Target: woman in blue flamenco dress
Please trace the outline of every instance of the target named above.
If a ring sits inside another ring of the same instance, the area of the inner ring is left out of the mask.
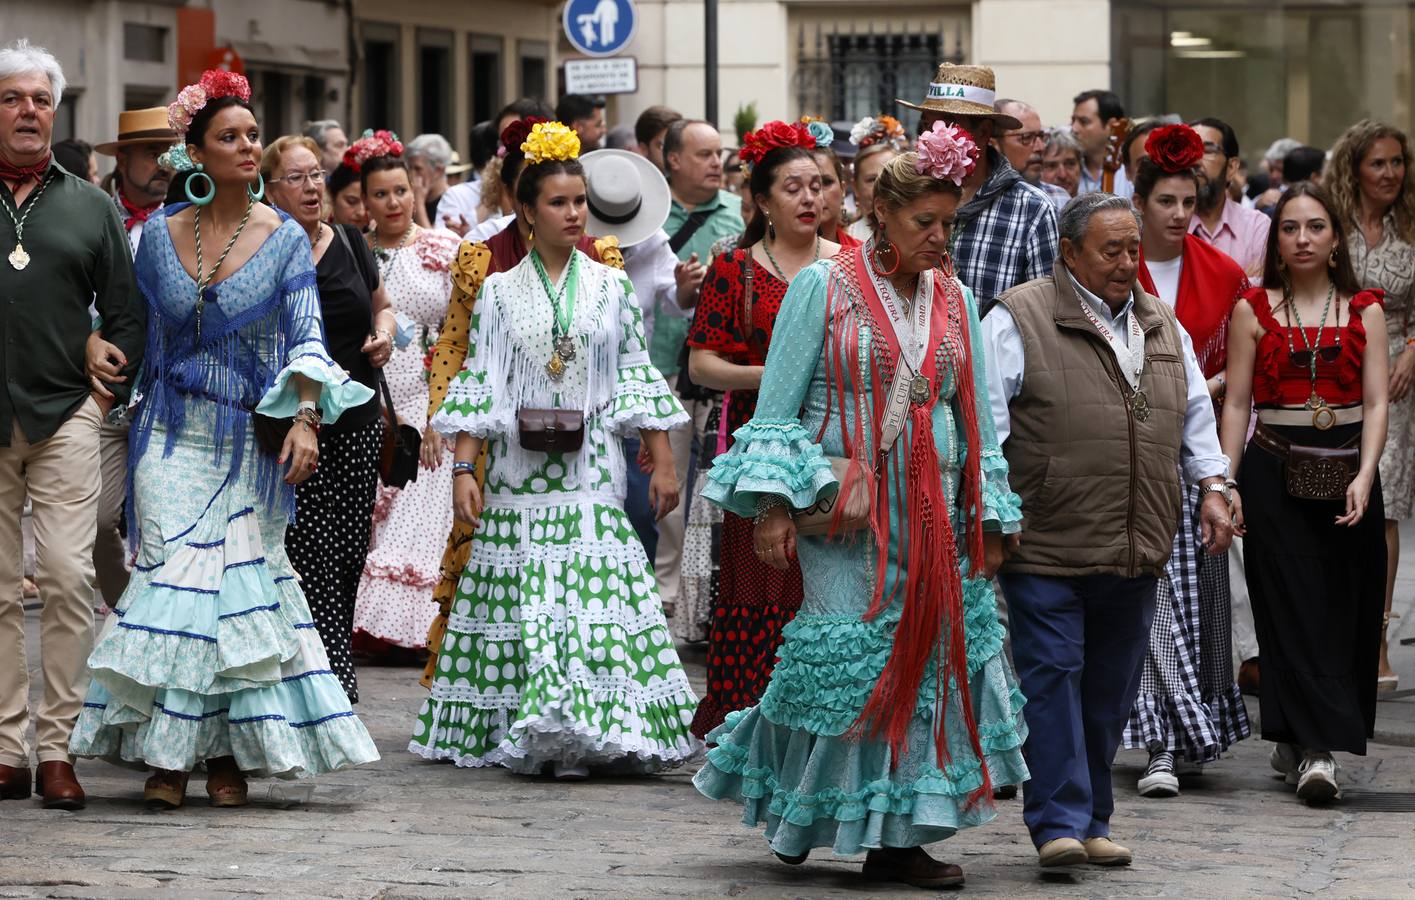
[[[769,846],[784,863],[801,865],[813,848],[829,847],[839,856],[867,852],[864,877],[930,888],[962,884],[962,869],[930,857],[921,846],[995,818],[990,785],[1025,782],[1023,700],[1005,657],[990,576],[1001,562],[1006,536],[1019,530],[1020,509],[991,425],[975,302],[959,281],[940,270],[962,184],[976,151],[968,137],[941,124],[912,151],[887,164],[876,185],[872,240],[800,272],[782,304],[754,418],[736,432],[733,450],[715,461],[704,496],[739,515],[755,516],[754,548],[762,560],[779,567],[798,555],[806,586],[801,610],[785,630],[777,664],[759,705],[730,714],[707,738],[715,744],[694,783],[706,797],[742,802],[746,826],[764,825]],[[797,535],[812,508],[835,498],[827,535]],[[869,500],[864,527],[847,532],[858,490]]]
[[[134,266],[149,310],[148,350],[138,385],[130,454],[129,523],[137,555],[132,580],[109,617],[88,661],[93,681],[70,743],[73,754],[156,771],[143,790],[150,807],[180,807],[191,770],[204,764],[213,806],[245,806],[248,776],[294,778],[376,761],[378,754],[331,669],[283,544],[284,529],[294,508],[291,485],[308,477],[316,464],[318,424],[368,400],[372,393],[333,363],[325,348],[309,239],[296,222],[256,202],[260,138],[244,77],[210,71],[169,109],[169,118],[188,143],[173,154],[204,166],[186,179],[191,204],[168,205],[141,246]],[[263,451],[257,439],[256,415],[293,421],[276,454]]]

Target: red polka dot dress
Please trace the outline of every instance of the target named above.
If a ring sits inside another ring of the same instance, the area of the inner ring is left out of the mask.
[[[704,737],[730,712],[756,705],[770,678],[784,627],[794,617],[802,602],[803,582],[798,563],[781,572],[761,562],[754,553],[753,521],[726,511],[723,517],[718,595],[712,611],[707,660],[707,689],[690,728],[695,736]],[[750,250],[735,250],[717,257],[705,278],[688,341],[689,346],[712,350],[740,365],[763,365],[774,322],[789,285],[750,257]],[[752,418],[758,400],[756,391],[730,391],[723,404],[729,448],[732,432]],[[754,265],[752,322],[744,328],[743,317],[744,265]]]

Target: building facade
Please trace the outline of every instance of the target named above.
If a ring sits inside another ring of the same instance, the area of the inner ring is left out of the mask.
[[[120,111],[169,104],[184,81],[195,80],[205,68],[222,65],[242,67],[252,84],[254,108],[266,135],[277,135],[297,130],[306,119],[347,116],[350,20],[343,0],[233,0],[125,2],[121,0],[8,0],[0,5],[0,40],[23,36],[53,52],[63,66],[69,85],[56,113],[54,141],[76,136],[97,144],[113,137]]]

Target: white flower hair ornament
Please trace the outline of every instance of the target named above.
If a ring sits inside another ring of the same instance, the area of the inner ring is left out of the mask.
[[[917,172],[938,180],[948,181],[959,187],[973,171],[980,155],[977,145],[962,129],[948,125],[941,121],[935,121],[931,130],[920,135],[916,140],[914,148],[918,156],[915,166]]]

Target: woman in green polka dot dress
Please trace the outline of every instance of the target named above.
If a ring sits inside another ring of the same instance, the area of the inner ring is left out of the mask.
[[[574,250],[585,223],[586,185],[574,134],[555,122],[537,126],[524,146],[527,164],[518,182],[517,199],[534,235],[535,250],[513,268],[488,277],[475,304],[467,359],[432,425],[457,440],[453,501],[459,519],[474,526],[474,537],[438,655],[434,682],[414,728],[410,751],[465,766],[501,765],[527,775],[551,766],[558,778],[585,778],[591,767],[618,772],[649,772],[684,762],[702,750],[687,730],[697,703],[672,643],[648,559],[624,510],[627,465],[620,437],[637,431],[653,467],[649,498],[660,518],[676,505],[679,491],[666,432],[688,419],[646,354],[640,309],[625,275]],[[572,410],[583,414],[583,444],[576,450],[540,452],[524,448],[517,413],[532,409]],[[487,451],[485,487],[479,489],[471,465],[483,448]]]

